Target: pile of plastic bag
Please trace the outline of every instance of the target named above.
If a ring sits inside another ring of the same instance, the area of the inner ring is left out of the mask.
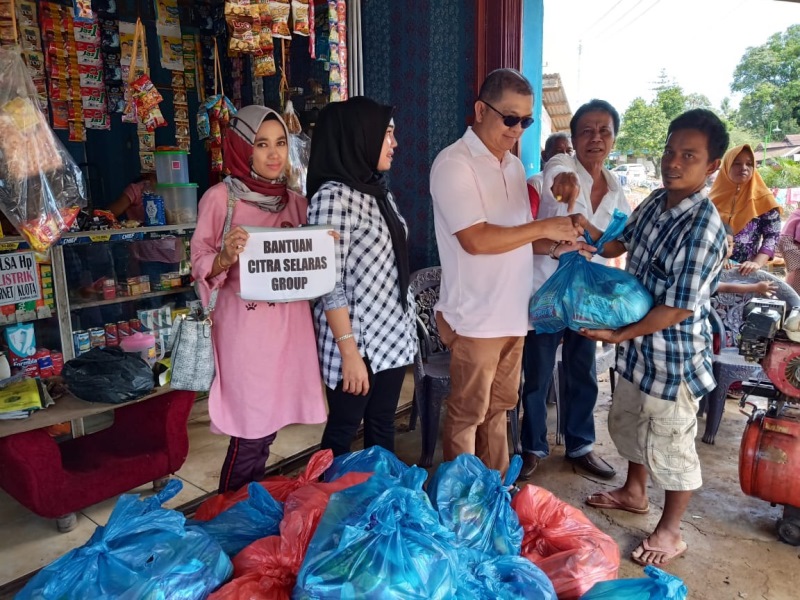
[[[370,473],[349,473],[330,483],[311,482],[299,487],[286,498],[279,534],[263,538],[253,542],[236,555],[233,561],[234,569],[234,579],[210,596],[210,600],[250,600],[254,599],[287,600],[291,597],[301,565],[306,555],[309,544],[326,509],[330,496],[334,493],[364,482],[370,477]]]
[[[558,268],[545,282],[530,300],[529,309],[530,324],[538,333],[555,333],[567,328],[577,331],[582,328],[591,329],[615,329],[641,320],[653,306],[652,296],[644,286],[631,274],[623,270],[591,262],[577,252],[570,252],[560,256]],[[586,241],[601,251],[605,243],[617,239],[624,229],[628,217],[616,208],[611,222],[600,239],[594,242],[586,231]]]
[[[120,497],[105,527],[99,527],[86,544],[69,552],[37,573],[15,597],[21,600],[111,598],[119,599],[164,598],[175,600],[204,598],[230,577],[233,569],[229,559],[215,539],[199,529],[186,527],[184,516],[179,512],[162,508],[162,504],[177,494],[183,485],[174,479],[159,493],[142,501],[136,495],[124,495]]]
[[[284,502],[292,492],[310,483],[318,480],[331,466],[334,462],[332,450],[323,450],[314,454],[309,461],[304,472],[296,478],[292,478],[284,476],[272,476],[256,484],[268,491],[271,497],[280,502]],[[209,521],[224,511],[249,497],[250,493],[248,486],[244,486],[240,490],[228,492],[211,497],[199,506],[194,516],[196,521]]]
[[[87,544],[68,553],[38,573],[18,595],[21,600],[73,598],[263,600],[367,598],[505,600],[524,598],[549,600],[647,597],[660,600],[685,600],[685,588],[680,580],[650,567],[644,570],[651,579],[614,581],[620,556],[615,542],[595,528],[582,513],[539,488],[528,486],[511,498],[512,487],[521,467],[521,457],[514,457],[504,480],[472,454],[441,464],[424,491],[425,470],[406,466],[387,450],[375,447],[333,459],[330,449],[313,455],[305,472],[294,479],[281,476],[268,478],[204,504],[205,520],[186,521],[181,513],[160,507],[182,487],[172,480],[164,491],[146,500],[122,495],[105,527],[99,527]]]
[[[556,595],[553,586],[546,575],[530,561],[520,555],[523,531],[516,513],[512,508],[510,491],[521,470],[522,460],[518,455],[513,458],[503,481],[498,471],[488,469],[477,456],[464,454],[452,461],[441,464],[430,481],[427,491],[443,525],[456,536],[453,542],[456,549],[458,585],[457,597],[484,600],[511,600],[522,597],[535,598],[539,600],[556,600]]]
[[[457,587],[457,563],[452,542],[454,535],[441,524],[422,486],[428,474],[422,469],[413,466],[399,479],[375,474],[362,484],[333,494],[308,548],[306,556],[298,576],[293,598],[303,599],[364,598],[427,598],[443,600],[453,598]]]
[[[661,570],[651,564],[643,569],[648,578],[628,579],[598,582],[584,595],[579,600],[686,600],[688,596],[688,591],[684,583],[677,577]]]
[[[615,541],[601,531],[578,509],[559,499],[547,490],[529,484],[516,494],[511,504],[517,515],[524,531],[521,554],[542,569],[550,579],[560,600],[574,600],[598,582],[616,578],[620,562],[619,550]]]
[[[236,556],[245,546],[262,538],[277,534],[284,515],[282,504],[274,499],[265,488],[256,483],[251,483],[246,488],[249,494],[248,498],[238,502],[208,521],[189,521],[189,527],[195,527],[207,533],[219,542],[224,551],[230,556]]]

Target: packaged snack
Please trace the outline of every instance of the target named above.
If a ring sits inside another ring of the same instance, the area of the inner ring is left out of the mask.
[[[211,157],[211,172],[222,172],[223,166],[223,162],[222,151],[220,147],[212,146],[210,153]]]
[[[84,109],[96,109],[105,112],[107,99],[105,90],[97,88],[81,88],[81,95],[82,105]]]
[[[73,0],[74,14],[74,22],[90,22],[95,18],[91,8],[91,0]]]
[[[100,20],[100,33],[101,45],[104,49],[113,50],[120,50],[120,36],[117,21],[115,20]]]
[[[41,51],[41,40],[38,27],[34,26],[19,27],[19,37],[23,50],[28,50]]]
[[[292,9],[293,33],[300,35],[307,36],[309,35],[309,4],[308,0],[292,0]]]
[[[155,150],[155,133],[144,130],[138,132],[139,141],[139,145],[140,151],[144,151],[151,152]]]
[[[103,87],[103,70],[101,66],[83,64],[85,65],[79,65],[78,70],[79,75],[78,82],[79,87],[88,88],[99,88]]]
[[[110,130],[111,124],[110,115],[105,110],[93,109],[88,109],[84,111],[84,124],[87,129],[106,130]]]
[[[229,44],[229,51],[234,54],[239,53],[247,53],[252,54],[260,49],[259,40],[253,33],[253,18],[248,14],[247,16],[237,15],[226,16],[226,20],[230,31]]]
[[[141,172],[155,172],[155,158],[153,152],[140,152],[140,168]]]
[[[257,77],[266,77],[274,75],[277,73],[276,64],[274,59],[274,55],[271,53],[254,57],[254,72]]]
[[[272,19],[272,36],[282,38],[291,39],[291,32],[288,23],[291,10],[291,0],[270,0],[269,6]]]
[[[84,42],[76,42],[76,46],[77,60],[79,65],[90,65],[99,67],[103,65],[100,53],[100,46],[95,44]]]
[[[37,10],[35,1],[30,0],[22,0],[16,2],[17,12],[17,20],[18,26],[38,26]]]
[[[100,44],[101,40],[100,27],[99,23],[95,21],[96,22],[76,22],[73,28],[73,32],[75,41],[93,44]]]
[[[51,101],[53,124],[53,129],[68,129],[68,107],[66,101],[56,101]]]
[[[34,79],[38,76],[43,75],[45,66],[44,55],[40,49],[36,50],[23,51],[23,58],[27,66],[29,72]]]

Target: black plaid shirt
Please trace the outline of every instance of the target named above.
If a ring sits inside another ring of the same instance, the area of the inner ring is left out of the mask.
[[[375,198],[337,182],[325,182],[309,202],[308,223],[315,225],[331,225],[340,235],[336,250],[337,285],[334,291],[314,302],[314,318],[323,379],[328,387],[335,388],[342,378],[342,360],[324,311],[347,306],[353,330],[360,354],[369,360],[372,371],[376,373],[387,369],[412,364],[417,346],[415,307],[413,296],[407,292],[408,308],[403,311],[398,292],[398,274],[389,230],[381,214]],[[389,204],[399,214],[394,199],[390,193]],[[400,214],[400,220],[407,232],[406,222]]]
[[[675,208],[665,210],[667,191],[660,189],[652,193],[632,214],[620,239],[628,251],[627,271],[635,275],[652,294],[655,304],[690,310],[693,314],[678,324],[663,330],[624,342],[619,346],[617,368],[624,378],[636,384],[646,394],[666,400],[676,400],[681,381],[686,381],[693,395],[698,398],[713,390],[715,386],[711,361],[710,297],[717,286],[726,250],[724,229],[718,211],[702,191],[682,200]]]

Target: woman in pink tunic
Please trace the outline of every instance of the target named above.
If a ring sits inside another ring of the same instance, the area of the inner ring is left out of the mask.
[[[228,130],[223,147],[224,165],[231,177],[209,189],[200,201],[197,226],[191,242],[192,269],[203,303],[207,307],[212,290],[219,289],[215,310],[212,315],[216,375],[209,394],[209,409],[212,432],[232,436],[222,470],[219,488],[220,493],[263,479],[271,445],[281,427],[294,423],[321,423],[326,419],[310,305],[306,301],[285,303],[245,302],[239,298],[240,282],[237,262],[248,236],[241,225],[264,227],[296,227],[306,223],[307,199],[286,188],[288,157],[288,130],[278,113],[264,107],[248,106],[240,110]],[[230,230],[223,239],[229,192],[236,198]]]

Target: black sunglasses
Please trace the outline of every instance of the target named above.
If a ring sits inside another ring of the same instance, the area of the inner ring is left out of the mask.
[[[522,129],[526,129],[532,125],[534,121],[533,117],[530,116],[524,117],[505,115],[490,104],[484,100],[480,100],[500,116],[502,117],[503,122],[506,127],[512,128],[519,124],[520,124]]]

